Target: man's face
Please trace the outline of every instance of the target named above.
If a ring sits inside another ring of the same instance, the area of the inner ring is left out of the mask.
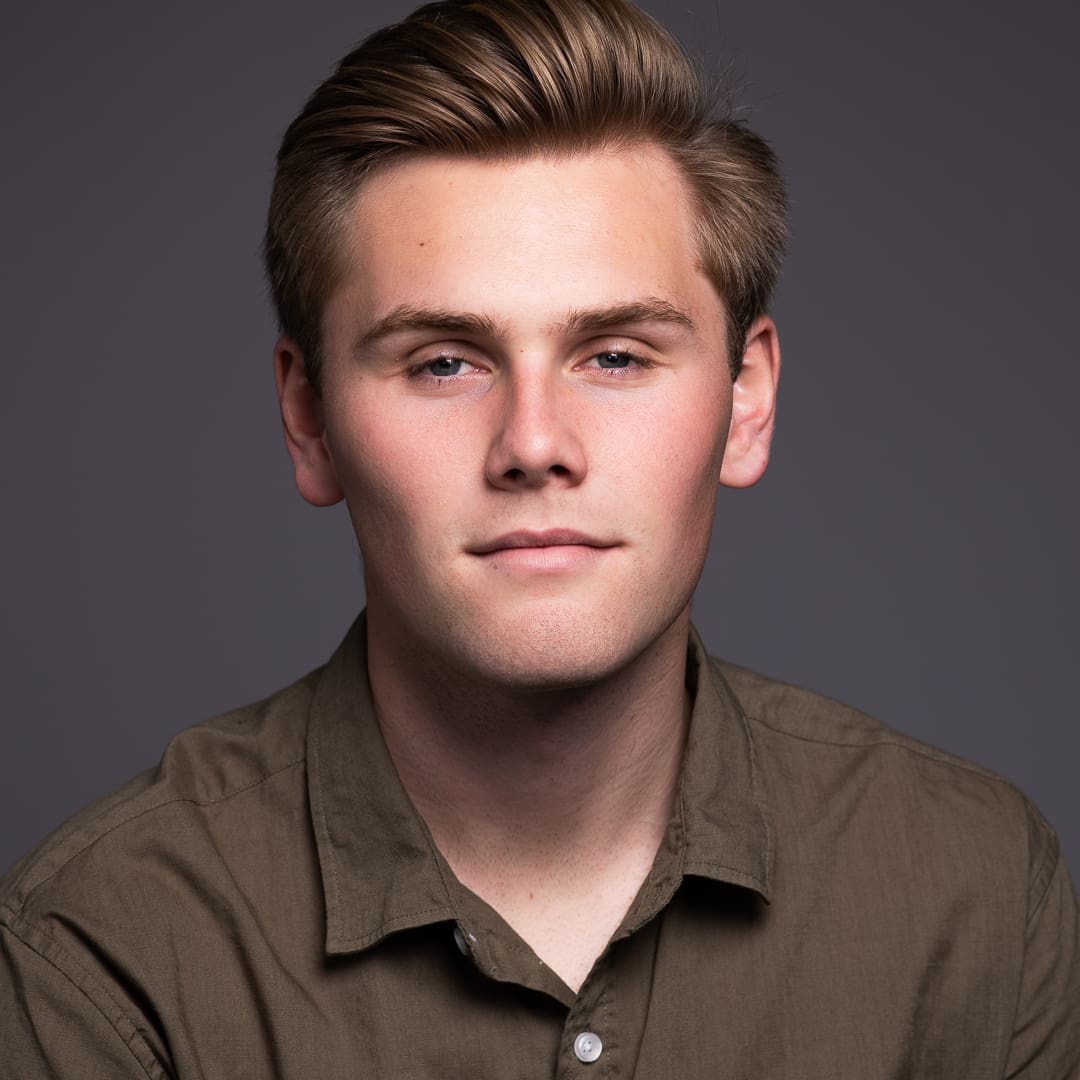
[[[510,688],[577,686],[613,673],[682,622],[706,554],[733,404],[722,301],[698,265],[687,196],[677,171],[659,149],[640,149],[506,163],[437,158],[412,159],[368,180],[351,215],[347,271],[324,312],[323,402],[317,404],[289,361],[288,342],[278,346],[284,409],[290,393],[308,396],[308,443],[293,450],[300,490],[314,503],[347,502],[363,557],[370,629],[411,663],[453,670]],[[761,464],[729,463],[730,483],[752,483],[765,465]]]

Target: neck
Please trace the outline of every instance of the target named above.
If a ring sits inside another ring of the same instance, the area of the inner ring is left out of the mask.
[[[416,663],[414,650],[394,648],[392,637],[370,623],[368,664],[376,711],[389,751],[405,787],[444,856],[461,879],[480,878],[489,864],[540,874],[573,861],[580,852],[635,851],[647,870],[670,818],[689,713],[684,682],[689,613],[685,611],[653,645],[619,671],[588,687],[542,691],[478,684],[435,662]]]
[[[648,873],[671,818],[689,715],[685,683],[688,611],[684,611],[656,642],[618,671],[587,686],[545,691],[525,690],[468,679],[430,656],[417,663],[417,648],[398,646],[369,606],[368,665],[375,707],[388,749],[405,788],[458,880],[489,904],[575,992],[623,918]]]

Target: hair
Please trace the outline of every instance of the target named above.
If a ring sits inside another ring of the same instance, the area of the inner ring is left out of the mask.
[[[682,174],[692,203],[700,263],[726,305],[729,361],[737,377],[748,329],[767,308],[780,268],[786,237],[786,198],[776,159],[768,144],[717,104],[718,99],[675,38],[628,0],[440,0],[365,38],[315,91],[285,133],[279,150],[264,247],[265,264],[281,331],[294,341],[304,358],[307,378],[319,389],[323,311],[344,270],[343,238],[360,187],[378,166],[413,155],[445,155],[506,161],[651,144],[666,150]]]

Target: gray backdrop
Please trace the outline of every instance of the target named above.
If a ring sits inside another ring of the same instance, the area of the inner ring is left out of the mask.
[[[712,556],[698,593],[696,619],[714,652],[862,706],[893,725],[995,769],[1021,784],[1058,828],[1075,875],[1080,868],[1075,701],[1078,526],[1076,405],[1080,395],[1074,315],[1078,283],[1076,4],[908,3],[658,0],[647,5],[707,58],[739,76],[750,119],[783,155],[794,201],[792,252],[777,305],[785,362],[775,463],[758,489],[722,495]],[[308,508],[295,493],[278,429],[270,363],[274,331],[256,258],[277,138],[303,98],[353,40],[407,9],[407,3],[251,0],[160,5],[109,3],[19,6],[5,14],[2,134],[4,369],[3,741],[0,750],[0,868],[77,807],[155,761],[173,731],[275,689],[326,657],[361,602],[358,567],[345,514]]]

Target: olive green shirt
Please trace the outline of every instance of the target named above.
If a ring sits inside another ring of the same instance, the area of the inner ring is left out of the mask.
[[[987,772],[896,734],[849,708],[708,658],[693,638],[687,684],[695,700],[677,806],[654,866],[620,927],[575,995],[489,907],[455,880],[400,785],[375,720],[366,674],[364,626],[360,619],[329,664],[267,700],[185,731],[171,743],[159,767],[78,815],[14,868],[0,887],[0,1076],[7,1080],[127,1078],[535,1080],[539,1078],[690,1080],[697,1078],[1080,1078],[1080,950],[1076,899],[1053,832],[1018,791]]]

